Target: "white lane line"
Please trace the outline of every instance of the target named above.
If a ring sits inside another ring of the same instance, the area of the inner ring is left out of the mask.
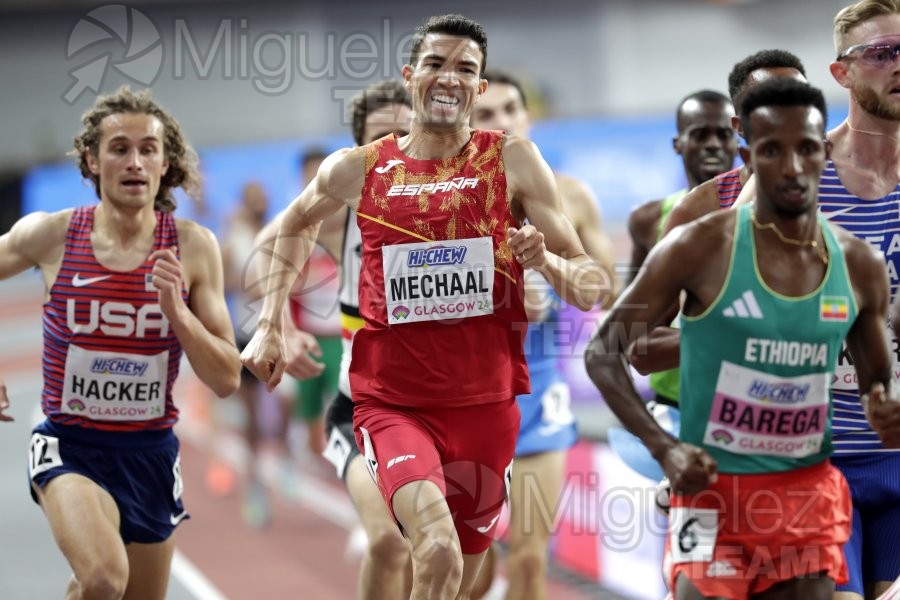
[[[199,600],[227,600],[227,597],[220,592],[178,549],[175,549],[172,560],[171,570],[172,574],[193,596]]]

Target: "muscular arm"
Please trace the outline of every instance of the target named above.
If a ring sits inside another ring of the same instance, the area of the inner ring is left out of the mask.
[[[587,255],[570,220],[565,216],[552,172],[532,142],[519,138],[507,138],[504,144],[503,152],[508,182],[515,206],[519,206],[535,229],[523,228],[509,236],[507,242],[516,255],[524,247],[537,250],[519,261],[526,267],[532,267],[543,275],[564,301],[582,310],[589,310],[614,290],[604,287],[604,276],[598,264]]]
[[[275,243],[265,283],[265,296],[256,333],[242,355],[243,363],[260,379],[266,382],[270,392],[279,383],[287,366],[285,359],[285,342],[283,337],[284,311],[292,286],[309,257],[323,220],[346,205],[353,209],[357,206],[365,175],[365,148],[338,151],[324,161],[316,177],[282,214],[282,221]]]
[[[631,263],[629,268],[628,285],[632,283],[650,251],[657,241],[658,224],[661,214],[662,200],[651,200],[634,208],[629,215],[628,222],[628,230],[632,243]]]
[[[33,267],[40,267],[44,273],[48,288],[55,279],[63,255],[66,231],[73,211],[69,209],[55,213],[38,212],[27,215],[14,224],[10,231],[0,237],[0,280],[9,278]]]
[[[717,250],[727,241],[721,231],[698,224],[683,228],[658,243],[651,252],[643,268],[631,286],[626,289],[601,324],[585,351],[585,362],[588,374],[612,410],[630,432],[639,437],[660,463],[676,490],[687,493],[706,488],[715,471],[715,463],[707,454],[698,448],[679,443],[659,426],[647,410],[633,383],[626,360],[629,343],[661,323],[667,316],[669,307],[676,302],[682,288],[697,298],[699,305],[711,301],[724,276]]]
[[[355,208],[364,179],[365,150],[361,148],[336,152],[324,161],[317,176],[282,214],[282,220],[275,243],[266,283],[266,294],[260,318],[260,326],[272,325],[280,329],[283,319],[282,314],[292,285],[308,259],[323,220],[347,205]]]
[[[645,374],[678,367],[680,362],[680,353],[679,349],[680,331],[669,327],[661,327],[652,331],[648,337],[635,343],[630,354],[631,362],[640,373]],[[697,186],[676,202],[663,227],[663,236],[668,235],[675,227],[693,222],[709,214],[719,211],[719,198],[715,180],[711,179]],[[676,302],[668,312],[674,319],[680,308]]]
[[[286,371],[292,376],[300,380],[318,377],[324,370],[325,365],[314,359],[323,355],[315,336],[297,328],[289,315],[289,307],[285,302],[283,325],[283,335],[285,343],[285,353]],[[258,298],[265,294],[265,279],[264,274],[268,274],[274,249],[275,240],[281,227],[285,211],[283,211],[261,229],[254,241],[255,250],[248,269],[248,277],[252,289],[251,297]],[[297,277],[292,287],[301,279]],[[335,214],[346,213],[344,211]]]
[[[715,179],[711,179],[697,186],[676,202],[663,228],[663,237],[675,227],[692,222],[708,214],[716,212],[719,208],[719,198]]]
[[[199,378],[220,397],[226,397],[238,388],[241,367],[230,319],[224,296],[224,278],[222,261],[217,241],[212,232],[192,222],[179,220],[178,226],[186,281],[189,285],[189,298],[186,307],[182,302],[170,319],[173,329]]]
[[[889,291],[887,273],[883,262],[866,243],[839,229],[847,265],[859,311],[856,320],[847,335],[847,346],[857,374],[860,393],[869,401],[864,403],[868,420],[886,447],[900,448],[900,403],[896,399],[896,390],[891,390],[892,381],[890,349],[885,323],[888,315]]]
[[[674,327],[660,326],[653,329],[648,336],[640,339],[631,344],[628,354],[630,364],[640,373],[644,375],[678,367],[680,363],[680,331]]]

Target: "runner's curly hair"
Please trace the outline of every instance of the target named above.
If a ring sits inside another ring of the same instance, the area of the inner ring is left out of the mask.
[[[82,116],[83,131],[75,137],[73,155],[77,156],[77,163],[83,177],[91,181],[99,198],[101,197],[99,177],[90,171],[86,155],[88,151],[97,158],[102,133],[101,124],[106,117],[115,114],[146,114],[156,117],[164,127],[163,151],[168,162],[168,170],[162,178],[153,209],[165,212],[173,212],[177,204],[171,190],[180,187],[191,196],[199,194],[200,180],[197,155],[184,137],[178,121],[152,98],[149,90],[134,92],[127,86],[122,86],[115,93],[99,97],[92,108]]]

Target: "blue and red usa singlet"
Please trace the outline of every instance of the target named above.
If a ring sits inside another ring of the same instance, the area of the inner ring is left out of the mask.
[[[719,205],[722,209],[731,207],[737,199],[743,187],[740,178],[741,166],[729,171],[716,175],[714,179],[716,185],[719,198]]]
[[[457,157],[425,161],[408,157],[399,150],[396,136],[387,136],[366,147],[365,180],[356,217],[363,241],[359,296],[360,314],[366,325],[355,335],[349,380],[354,401],[371,399],[382,403],[411,406],[462,406],[507,401],[530,390],[522,342],[528,326],[523,304],[523,270],[504,241],[506,228],[517,224],[509,205],[502,152],[503,134],[491,131],[476,131]]]
[[[57,424],[112,431],[157,430],[171,428],[178,419],[178,411],[172,400],[172,386],[178,374],[182,348],[158,304],[158,293],[152,284],[152,262],[147,260],[137,269],[127,272],[111,271],[96,261],[91,242],[95,206],[77,208],[72,215],[66,237],[64,257],[43,312],[44,343],[42,409],[49,420]],[[158,212],[153,251],[178,245],[175,219],[171,214]]]

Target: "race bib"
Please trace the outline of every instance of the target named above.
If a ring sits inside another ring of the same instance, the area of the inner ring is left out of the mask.
[[[832,390],[859,395],[857,374],[845,342],[843,342],[839,353],[832,385]],[[893,339],[892,333],[888,335],[891,344],[892,372],[895,384],[900,383],[900,350],[900,341]]]
[[[61,401],[61,413],[97,420],[112,421],[146,421],[162,417],[165,410],[166,382],[168,375],[168,351],[153,355],[142,355],[117,352],[90,351],[70,344],[66,361],[64,386]]]
[[[344,436],[339,427],[334,426],[331,430],[330,435],[322,455],[327,460],[335,467],[337,476],[342,478],[346,469],[347,463],[352,450],[351,443],[356,443],[349,440]]]
[[[393,325],[424,321],[456,319],[493,314],[494,258],[492,237],[484,237],[440,242],[422,242],[383,246],[382,251],[388,325]]]
[[[705,509],[685,507],[675,507],[670,510],[669,517],[670,521],[669,530],[672,562],[676,564],[711,561],[714,553],[718,528],[718,511],[711,509]]]
[[[738,454],[766,455],[790,458],[801,458],[818,453],[822,445],[827,425],[830,396],[828,391],[831,373],[823,373],[792,377],[779,377],[727,362],[722,363],[716,387],[716,392],[704,437],[704,444]]]

